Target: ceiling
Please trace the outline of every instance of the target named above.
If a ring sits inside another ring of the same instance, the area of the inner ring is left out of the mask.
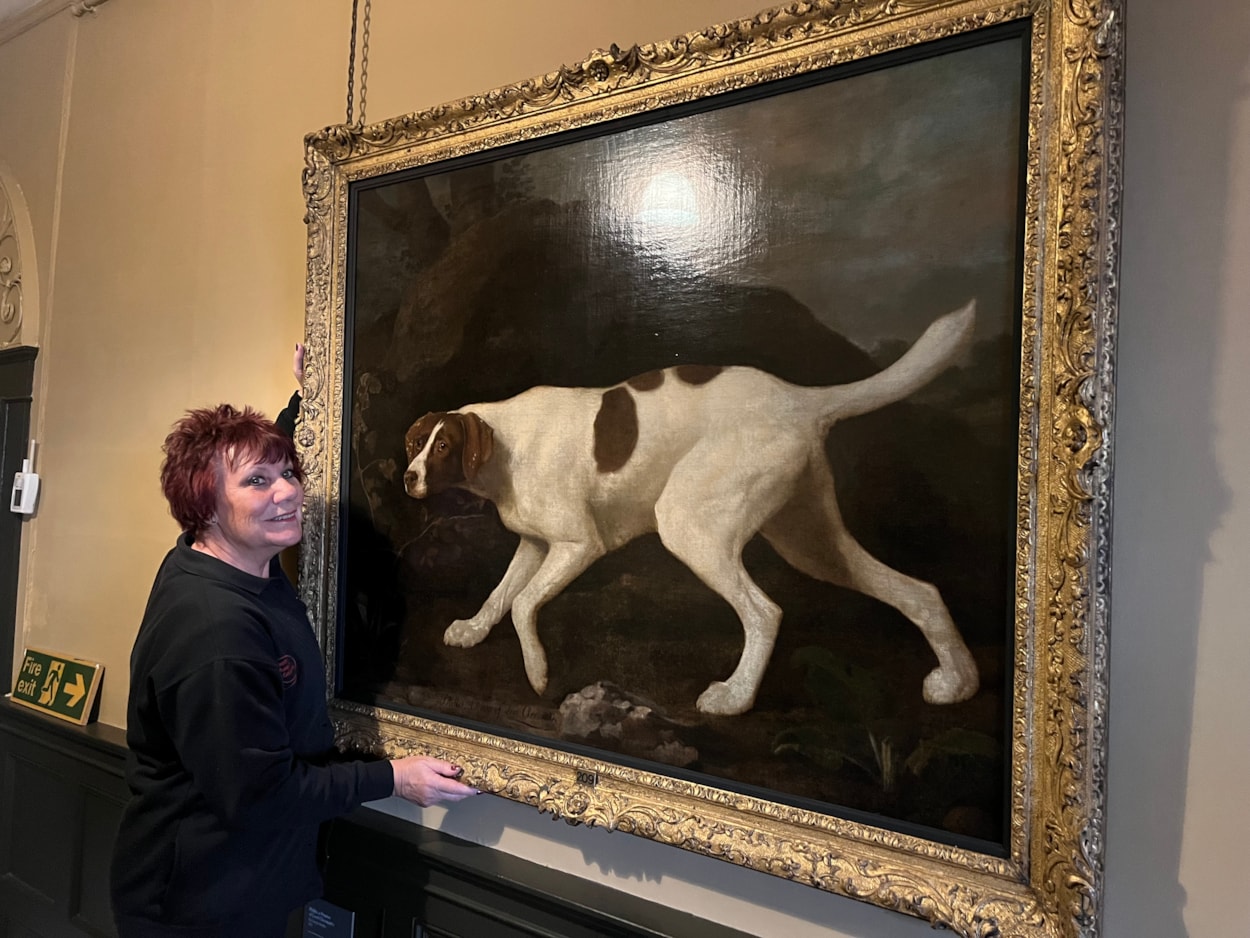
[[[0,20],[6,19],[33,5],[38,0],[0,0]]]
[[[0,24],[39,4],[42,0],[0,0]]]

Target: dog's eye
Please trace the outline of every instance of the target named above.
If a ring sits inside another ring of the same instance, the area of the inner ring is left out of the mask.
[[[445,440],[441,440],[438,442],[437,449],[440,452],[445,452],[449,446]]]

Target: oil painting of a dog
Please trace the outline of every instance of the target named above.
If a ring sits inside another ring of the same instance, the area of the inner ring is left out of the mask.
[[[1003,828],[1016,628],[1028,601],[1029,417],[1037,338],[1027,331],[1022,143],[1027,137],[1028,36],[1007,33],[974,47],[945,48],[869,73],[840,69],[766,97],[732,91],[691,108],[552,135],[386,171],[350,189],[344,299],[342,393],[334,464],[341,487],[326,545],[334,551],[337,696],[508,744],[573,752],[836,814],[845,810],[1000,842]]]

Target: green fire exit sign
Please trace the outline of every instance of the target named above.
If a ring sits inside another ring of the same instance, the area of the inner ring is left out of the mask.
[[[88,722],[104,668],[101,664],[35,649],[29,647],[25,652],[11,697],[14,702],[64,720],[82,725]]]

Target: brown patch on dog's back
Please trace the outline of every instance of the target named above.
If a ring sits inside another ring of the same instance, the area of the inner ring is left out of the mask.
[[[677,366],[673,369],[678,379],[686,383],[697,386],[706,384],[722,372],[723,367],[715,365],[688,364]]]
[[[605,473],[617,471],[624,466],[632,454],[637,443],[639,430],[636,405],[633,397],[625,387],[617,386],[603,393],[600,407],[594,422],[594,454],[598,471]]]
[[[653,370],[631,378],[626,383],[632,388],[639,391],[647,391],[659,388],[663,383],[665,379],[664,371],[660,370]]]

